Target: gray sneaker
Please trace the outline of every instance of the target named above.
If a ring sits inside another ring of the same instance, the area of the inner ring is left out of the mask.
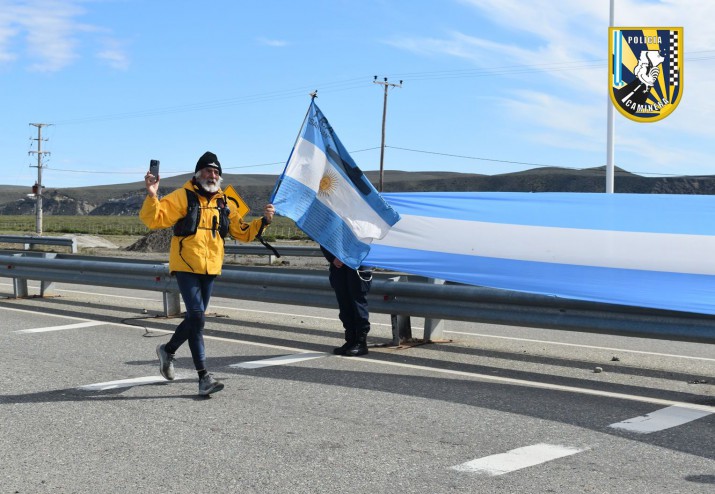
[[[163,377],[168,380],[174,380],[175,376],[174,365],[174,355],[170,354],[165,351],[165,344],[161,344],[156,347],[156,352],[160,362],[160,372]]]
[[[219,391],[224,388],[224,384],[216,379],[210,374],[206,374],[205,376],[199,379],[199,395],[205,396]]]

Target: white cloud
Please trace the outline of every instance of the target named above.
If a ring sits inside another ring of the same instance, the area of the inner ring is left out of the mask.
[[[266,46],[275,47],[283,47],[288,46],[288,42],[284,41],[285,40],[272,39],[264,38],[262,37],[257,39],[258,43]]]
[[[118,70],[125,70],[129,68],[130,60],[122,46],[117,40],[107,39],[102,42],[105,47],[96,54],[97,58],[103,60],[111,67]]]
[[[531,122],[522,134],[529,139],[558,148],[571,149],[591,147],[605,139],[607,96],[606,67],[609,2],[587,0],[457,0],[475,11],[484,23],[491,23],[498,28],[474,30],[493,33],[487,39],[460,32],[450,32],[441,37],[393,39],[389,44],[427,56],[451,56],[471,61],[475,66],[486,69],[515,65],[527,66],[527,75],[500,73],[505,81],[499,103],[517,120]],[[698,0],[615,0],[615,26],[684,26],[685,65],[683,99],[672,115],[656,124],[620,124],[624,120],[617,115],[618,148],[655,167],[661,167],[704,159],[704,154],[692,149],[693,142],[701,148],[715,136],[715,128],[711,124],[715,116],[715,102],[710,96],[710,81],[715,79],[714,61],[715,31],[710,25],[715,18],[715,2]],[[688,60],[699,55],[707,60]],[[669,143],[670,149],[663,149],[662,143]],[[629,134],[648,137],[636,139]],[[518,78],[528,79],[523,85]],[[539,87],[527,91],[523,87]],[[646,144],[657,142],[661,147]]]
[[[512,98],[503,100],[503,105],[518,119],[524,122],[528,122],[529,126],[536,124],[540,127],[559,132],[570,136],[563,144],[576,143],[580,140],[593,136],[598,130],[595,124],[602,121],[603,110],[606,106],[606,100],[604,95],[602,108],[598,110],[589,105],[560,98],[550,94],[532,91],[517,91]],[[567,147],[582,147],[579,145]]]
[[[46,72],[58,71],[72,64],[79,56],[83,36],[104,32],[102,28],[77,21],[87,12],[82,6],[85,2],[79,0],[0,0],[0,63],[24,61],[30,70]],[[107,50],[102,58],[113,58],[115,68],[124,68],[128,62],[126,54],[117,45],[114,50]]]

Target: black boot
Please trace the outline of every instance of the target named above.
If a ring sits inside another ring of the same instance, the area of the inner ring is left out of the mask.
[[[356,340],[352,346],[348,347],[345,351],[344,356],[360,356],[368,354],[368,349],[366,341],[367,335],[367,331],[362,330],[358,330]]]
[[[333,348],[333,353],[336,355],[345,355],[346,350],[354,346],[355,344],[355,335],[354,331],[350,330],[345,330],[345,343],[341,347]]]

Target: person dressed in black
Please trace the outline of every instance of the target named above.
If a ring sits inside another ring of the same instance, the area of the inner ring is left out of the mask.
[[[339,317],[345,330],[345,343],[340,347],[334,349],[333,353],[337,355],[350,356],[359,356],[367,354],[368,350],[366,338],[370,330],[368,304],[366,298],[371,286],[372,272],[362,266],[357,270],[351,268],[322,246],[321,251],[330,264],[329,269],[329,278],[331,285],[335,292],[339,309]]]

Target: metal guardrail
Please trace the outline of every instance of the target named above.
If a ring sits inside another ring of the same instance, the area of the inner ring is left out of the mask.
[[[35,245],[56,245],[69,247],[71,253],[77,253],[77,242],[76,237],[57,237],[35,236],[0,235],[0,243],[4,243],[23,244],[25,250],[30,250]]]
[[[398,278],[375,277],[368,299],[371,312],[390,314],[395,318],[423,317],[430,320],[439,319],[467,321],[663,339],[715,343],[715,317],[704,315],[580,301],[473,286],[433,283],[422,281],[397,282]],[[51,258],[20,254],[10,255],[1,254],[0,263],[4,276],[13,279],[16,297],[27,297],[27,280],[43,281],[43,291],[49,288],[47,283],[58,282],[158,291],[164,294],[164,310],[167,315],[179,314],[180,310],[178,287],[166,264],[122,260],[108,261],[79,260],[55,255]],[[285,304],[332,308],[336,306],[335,298],[325,272],[292,270],[289,274],[277,269],[224,266],[223,273],[214,284],[214,296]],[[424,339],[438,339],[432,334]]]
[[[235,255],[267,255],[271,257],[275,257],[265,246],[247,243],[233,243],[227,242],[225,245],[225,253]],[[275,246],[279,253],[283,256],[316,257],[324,257],[321,251],[318,247],[306,246]]]

